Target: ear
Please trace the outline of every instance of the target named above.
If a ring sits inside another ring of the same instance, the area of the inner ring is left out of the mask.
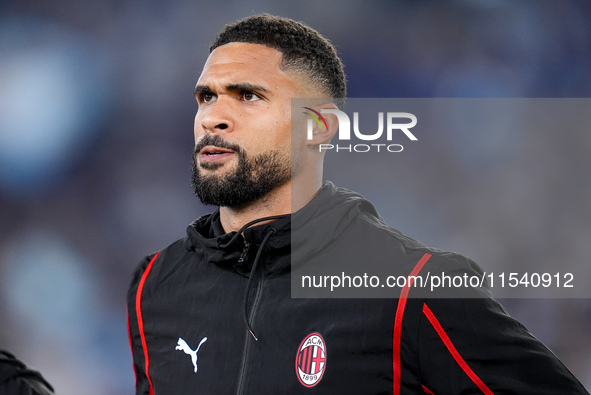
[[[312,125],[312,134],[310,135],[308,128],[307,141],[308,146],[317,146],[321,144],[328,143],[337,132],[339,125],[337,116],[334,114],[321,114],[321,109],[331,109],[338,110],[338,108],[333,102],[327,102],[313,107],[309,107],[310,113],[310,117],[307,122]]]

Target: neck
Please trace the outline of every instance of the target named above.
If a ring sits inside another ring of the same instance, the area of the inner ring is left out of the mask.
[[[316,194],[320,188],[320,184],[296,188],[292,191],[293,180],[273,190],[262,198],[243,207],[220,207],[220,220],[223,228],[226,233],[240,230],[243,226],[249,222],[260,218],[277,215],[290,214],[297,211],[307,204]],[[256,225],[261,225],[267,222],[262,222]]]

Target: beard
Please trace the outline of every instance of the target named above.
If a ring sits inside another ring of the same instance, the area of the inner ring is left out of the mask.
[[[278,150],[270,150],[249,158],[243,148],[235,144],[226,141],[218,135],[207,135],[195,146],[192,161],[192,184],[195,195],[200,199],[203,204],[237,208],[247,205],[263,197],[276,188],[285,184],[291,179],[291,164],[290,155]],[[197,163],[197,156],[202,149],[209,145],[232,150],[238,154],[238,165],[234,170],[226,174],[219,175],[215,174],[207,175],[203,174],[202,169],[213,170],[228,164],[213,162]]]

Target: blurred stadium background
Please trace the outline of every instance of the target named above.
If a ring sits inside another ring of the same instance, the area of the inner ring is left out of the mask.
[[[587,1],[509,0],[399,1],[358,0],[277,2],[267,0],[210,2],[182,0],[162,1],[0,1],[0,344],[41,371],[61,395],[120,395],[132,393],[134,381],[126,329],[125,296],[131,272],[142,257],[183,236],[190,221],[211,210],[193,198],[189,182],[193,116],[197,108],[191,93],[207,55],[208,44],[223,25],[253,13],[268,12],[304,21],[332,40],[346,64],[350,97],[585,97],[591,95],[591,4]],[[433,246],[465,252],[479,263],[495,260],[573,261],[588,266],[591,241],[590,133],[564,136],[559,131],[527,142],[504,135],[483,140],[477,136],[450,136],[448,149],[431,147],[431,155],[398,172],[401,178],[395,196],[381,196],[376,185],[361,174],[357,185],[345,185],[366,194],[394,227]],[[591,301],[587,299],[524,299],[504,301],[509,312],[521,320],[565,362],[587,387],[591,389]],[[539,152],[551,153],[540,161]],[[329,170],[340,166],[332,160]]]

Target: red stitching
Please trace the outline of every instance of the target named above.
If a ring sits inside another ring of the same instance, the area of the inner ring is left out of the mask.
[[[422,386],[423,392],[431,395],[436,395],[433,392],[423,385]]]
[[[393,395],[399,395],[401,387],[401,365],[400,346],[401,340],[402,322],[407,298],[410,288],[414,282],[414,279],[422,269],[432,255],[428,253],[425,253],[413,269],[409,276],[412,276],[402,289],[396,312],[393,337]]]
[[[138,327],[140,334],[145,361],[145,373],[147,378],[150,385],[149,390],[149,394],[152,395],[154,394],[153,387],[151,379],[149,375],[149,358],[147,344],[144,331],[143,318],[141,310],[141,298],[144,285],[147,278],[156,259],[160,253],[157,253],[152,259],[149,263],[146,269],[143,274],[137,289],[136,298],[136,312],[138,324]]]
[[[461,368],[478,387],[485,395],[495,395],[484,383],[469,366],[456,349],[451,340],[435,316],[425,302],[423,308],[423,312],[429,320],[431,324],[455,360]]]

